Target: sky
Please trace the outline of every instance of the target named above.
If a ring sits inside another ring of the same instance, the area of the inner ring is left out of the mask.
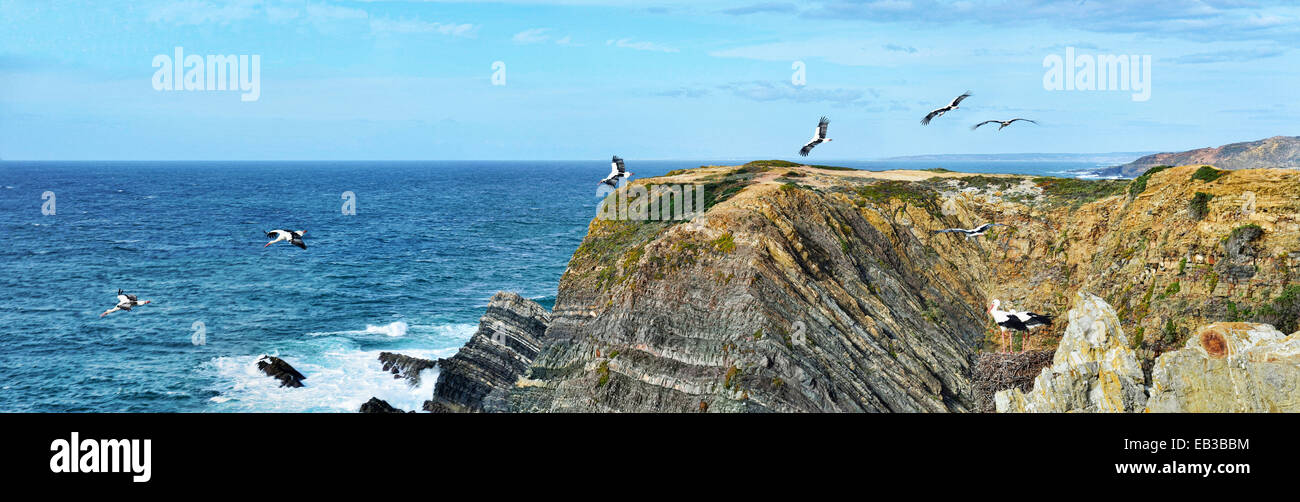
[[[0,0],[0,160],[561,160],[606,158],[615,153],[628,159],[793,159],[823,114],[831,119],[830,142],[815,149],[813,160],[868,159],[929,154],[1175,151],[1299,133],[1296,120],[1300,71],[1300,5],[1262,0],[1053,1],[1025,0],[716,1],[656,0],[465,1],[219,0],[61,2]],[[1045,87],[1045,60],[1067,54],[1150,56],[1149,100],[1135,100],[1131,90],[1056,90]],[[241,90],[156,90],[157,56],[172,57],[178,46],[188,55],[258,56],[258,99],[244,102]],[[920,118],[967,89],[974,93],[960,107],[923,128]],[[1035,118],[1037,124],[969,130],[975,122],[1016,117]]]

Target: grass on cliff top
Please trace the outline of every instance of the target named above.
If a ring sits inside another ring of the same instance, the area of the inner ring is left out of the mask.
[[[805,164],[781,160],[759,160],[744,164],[741,168],[758,168],[762,169],[773,168],[784,168],[797,167]],[[836,166],[808,164],[806,166],[825,170],[844,171],[856,171],[860,169]]]
[[[1050,205],[1068,206],[1073,210],[1085,204],[1123,193],[1130,183],[1122,180],[1087,180],[1071,178],[1062,178],[1040,177],[1033,179],[1034,183],[1042,189]]]
[[[868,201],[880,205],[888,204],[892,200],[898,200],[906,204],[923,209],[937,218],[941,213],[937,200],[938,193],[923,183],[893,180],[888,180],[860,186],[854,188],[854,193],[860,198],[854,203],[860,207],[864,207]]]
[[[1192,180],[1202,180],[1208,183],[1212,182],[1229,173],[1225,170],[1220,170],[1208,165],[1202,165],[1191,177]]]
[[[1167,165],[1159,165],[1149,169],[1141,175],[1134,179],[1129,183],[1128,190],[1129,197],[1133,198],[1145,191],[1148,182],[1151,176],[1157,173],[1172,167]]]

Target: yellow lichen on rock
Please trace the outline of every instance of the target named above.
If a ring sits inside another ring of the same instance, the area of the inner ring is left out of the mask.
[[[1215,323],[1202,328],[1188,340],[1185,348],[1161,355],[1157,360],[1152,374],[1153,383],[1147,410],[1153,412],[1300,412],[1300,333],[1286,336],[1269,325],[1250,323]]]

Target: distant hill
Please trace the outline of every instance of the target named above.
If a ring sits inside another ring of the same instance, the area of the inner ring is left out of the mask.
[[[1187,165],[1212,165],[1218,168],[1231,170],[1263,168],[1300,168],[1300,137],[1277,136],[1261,140],[1229,144],[1220,147],[1204,148],[1178,153],[1159,153],[1142,157],[1130,163],[1103,170],[1107,174],[1117,174],[1124,177],[1132,178],[1140,175],[1152,167],[1160,165],[1178,166]]]
[[[893,157],[882,159],[888,161],[904,161],[997,162],[1094,162],[1104,165],[1108,164],[1117,165],[1156,152],[1141,152],[1080,153],[1013,153],[991,154],[933,154]]]

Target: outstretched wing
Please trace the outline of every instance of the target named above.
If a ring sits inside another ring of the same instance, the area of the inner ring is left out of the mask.
[[[828,117],[822,116],[819,121],[819,123],[815,135],[816,139],[823,140],[827,137],[827,132],[829,121]]]
[[[970,91],[966,91],[961,95],[955,98],[950,105],[950,107],[956,107],[965,99],[972,95]]]
[[[928,125],[931,121],[931,120],[945,112],[947,108],[940,108],[932,111],[924,117],[921,121],[921,125]]]
[[[976,124],[971,127],[971,130],[975,130],[984,125],[992,123],[997,123],[1000,121],[994,120],[989,120]]]
[[[809,153],[814,147],[823,141],[820,139],[814,139],[803,146],[799,151],[799,155],[806,157]]]
[[[932,232],[935,233],[951,233],[966,232],[966,230],[962,229],[951,228],[951,229],[936,230]]]
[[[617,156],[612,156],[612,172],[616,172],[620,173],[625,172],[625,165],[624,160]]]
[[[304,241],[300,238],[295,238],[291,240],[291,244],[305,250],[307,248]]]
[[[1029,122],[1035,124],[1039,124],[1035,121],[1030,119],[1019,118],[1015,118],[1007,122],[1007,124],[1013,123],[1017,121],[1024,121]]]

